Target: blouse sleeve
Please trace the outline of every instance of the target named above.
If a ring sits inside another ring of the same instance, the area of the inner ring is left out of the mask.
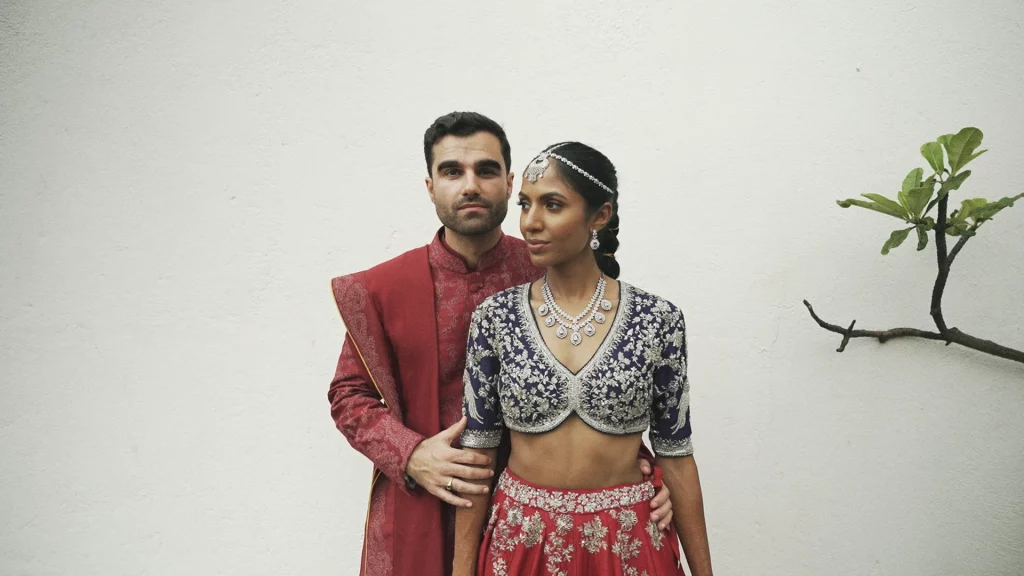
[[[650,437],[655,455],[669,457],[679,457],[692,455],[691,429],[689,403],[689,385],[687,375],[687,353],[685,323],[682,313],[673,306],[667,315],[662,341],[663,346],[660,361],[654,370],[653,385],[653,404],[651,412]]]
[[[494,345],[494,334],[486,313],[485,304],[473,312],[469,332],[464,383],[463,415],[468,417],[467,427],[461,437],[462,447],[484,449],[498,448],[502,435],[504,426],[498,391],[498,383],[500,372],[500,359]]]

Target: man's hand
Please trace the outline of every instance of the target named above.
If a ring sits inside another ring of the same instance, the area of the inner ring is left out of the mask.
[[[420,486],[443,501],[455,506],[468,508],[472,505],[470,501],[457,496],[457,493],[485,495],[490,493],[488,486],[471,483],[467,480],[483,480],[491,478],[494,474],[493,470],[485,467],[491,464],[490,459],[483,455],[450,447],[460,436],[467,426],[467,418],[463,417],[458,423],[436,435],[421,442],[411,454],[406,471]],[[447,489],[450,481],[451,491]]]
[[[661,489],[652,500],[650,504],[651,508],[654,509],[651,518],[658,523],[659,530],[663,530],[667,529],[672,520],[673,514],[673,510],[668,487],[663,485]],[[651,476],[653,471],[650,463],[646,459],[640,458],[638,461],[641,471],[645,477]]]

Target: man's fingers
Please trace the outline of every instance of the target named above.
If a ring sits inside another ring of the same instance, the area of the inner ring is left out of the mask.
[[[637,460],[641,471],[644,476],[650,476],[652,472],[651,464],[645,459],[641,458]]]
[[[491,478],[495,472],[486,468],[478,468],[454,464],[449,465],[451,466],[445,467],[444,472],[447,476],[465,480],[483,480]]]
[[[459,497],[455,494],[446,490],[443,486],[440,488],[436,488],[430,491],[430,492],[443,501],[454,506],[462,508],[467,508],[472,506],[471,501]]]
[[[468,421],[467,417],[463,416],[460,420],[453,425],[442,432],[441,435],[445,438],[449,445],[456,439],[460,437],[462,433],[466,428]]]
[[[475,466],[489,466],[491,462],[490,458],[482,454],[465,450],[455,450],[456,454],[450,461],[454,463]]]
[[[490,493],[490,489],[488,486],[462,481],[464,480],[456,479],[453,483],[453,489],[460,494],[467,494],[486,495]]]

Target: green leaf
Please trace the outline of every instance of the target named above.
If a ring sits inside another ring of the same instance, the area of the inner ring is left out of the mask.
[[[918,237],[918,243],[917,250],[920,251],[924,250],[927,246],[928,242],[928,234],[923,226],[917,226],[916,230]]]
[[[902,185],[902,191],[906,193],[915,188],[919,187],[921,184],[923,176],[923,169],[920,168],[912,169],[905,178]]]
[[[973,216],[974,211],[988,205],[989,203],[985,198],[974,198],[972,199],[966,199],[961,202],[961,207],[950,217],[950,222],[957,224],[966,223],[967,219]]]
[[[881,253],[883,255],[887,255],[891,249],[895,248],[902,244],[909,234],[912,228],[894,231],[890,236],[883,246]]]
[[[941,185],[938,195],[939,200],[949,194],[949,192],[958,190],[964,182],[971,174],[971,170],[966,170],[966,171],[951,177]]]
[[[898,217],[905,219],[910,215],[901,204],[886,197],[879,194],[868,193],[861,195],[880,205],[898,213]]]
[[[872,210],[904,220],[908,219],[904,209],[897,203],[882,196],[875,194],[866,194],[863,196],[871,198],[875,202],[868,202],[856,199],[849,199],[841,201],[836,201],[838,205],[844,208],[852,206],[856,206]],[[879,199],[885,202],[881,202],[877,199]]]
[[[974,160],[974,159],[988,151],[987,149],[983,149],[983,150],[978,151],[970,156],[970,157],[961,167],[969,162]]]
[[[977,223],[990,219],[996,214],[1005,208],[1012,207],[1016,201],[1024,198],[1024,193],[1013,197],[1005,197],[996,202],[988,203],[976,207],[970,212],[969,217]]]
[[[943,145],[936,141],[937,142],[929,142],[921,146],[921,153],[928,162],[936,174],[942,174],[944,167]]]
[[[946,232],[947,235],[956,237],[962,235],[968,228],[966,224],[959,224],[959,225],[947,227]]]
[[[897,195],[900,204],[909,217],[913,217],[913,213],[910,209],[909,201],[906,192],[900,191]]]
[[[955,174],[976,156],[974,152],[982,142],[983,134],[979,129],[971,127],[967,127],[948,140],[948,142],[945,146],[949,161],[951,173]]]
[[[925,208],[932,196],[933,192],[933,187],[920,187],[910,190],[906,195],[908,207],[912,218],[920,219],[923,214]]]
[[[949,143],[955,135],[951,134],[946,134],[937,138],[936,141],[941,144],[944,148],[948,148]]]

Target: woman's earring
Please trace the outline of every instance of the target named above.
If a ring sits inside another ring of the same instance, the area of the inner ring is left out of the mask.
[[[592,229],[592,237],[590,243],[591,249],[596,251],[600,247],[600,243],[597,237],[597,231]]]

